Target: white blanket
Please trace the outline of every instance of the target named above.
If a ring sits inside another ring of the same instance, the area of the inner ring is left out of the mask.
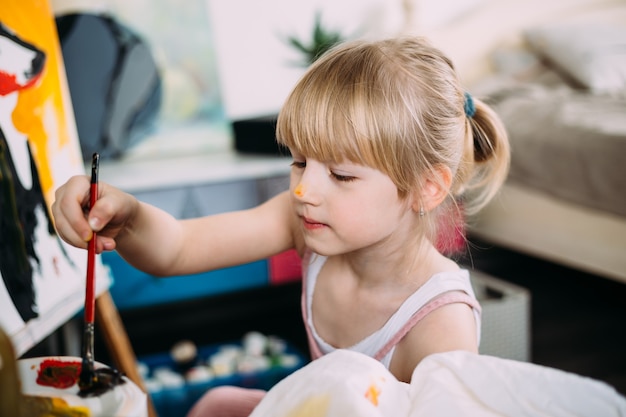
[[[410,384],[400,382],[377,361],[361,354],[340,349],[315,361],[289,376],[272,388],[254,411],[251,417],[383,417],[401,417],[500,416],[601,417],[626,416],[626,399],[605,383],[552,368],[500,358],[458,351],[432,355],[424,359],[415,369]]]

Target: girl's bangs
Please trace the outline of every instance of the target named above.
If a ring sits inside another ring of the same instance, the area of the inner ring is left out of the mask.
[[[340,162],[345,160],[370,166],[375,166],[373,147],[373,138],[375,134],[364,116],[368,112],[360,106],[359,93],[354,87],[346,88],[325,80],[317,85],[305,83],[294,90],[285,103],[279,115],[277,125],[277,138],[278,142],[305,156],[327,162]]]

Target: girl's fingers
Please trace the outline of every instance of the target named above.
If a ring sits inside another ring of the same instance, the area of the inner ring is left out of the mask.
[[[101,183],[100,188],[103,189],[100,194],[100,197],[92,209],[88,212],[87,219],[90,229],[97,232],[100,231],[111,222],[114,217],[116,212],[117,201],[114,193],[107,193],[107,189],[106,184]]]
[[[90,179],[86,176],[78,176],[72,178],[56,191],[52,210],[57,230],[60,236],[69,243],[80,248],[86,248],[88,243],[92,238],[95,231],[97,234],[96,249],[98,253],[115,249],[116,244],[114,239],[125,221],[128,211],[123,208],[129,204],[126,195],[118,190],[104,183],[100,183],[99,190],[99,198],[91,209],[89,203]]]
[[[97,237],[96,252],[99,254],[106,251],[111,251],[115,249],[116,245],[115,240],[109,237],[108,237],[97,235]]]
[[[55,200],[52,206],[52,211],[55,221],[55,225],[59,234],[63,239],[76,246],[82,247],[86,247],[86,242],[90,239],[93,233],[87,221],[83,210],[89,188],[89,182],[86,176],[74,177],[58,189],[55,194]]]
[[[64,217],[55,217],[55,225],[58,235],[64,240],[70,244],[77,247],[87,249],[87,243],[89,239],[83,239],[81,235],[69,225]]]

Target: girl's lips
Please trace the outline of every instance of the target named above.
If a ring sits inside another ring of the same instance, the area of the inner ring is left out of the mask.
[[[303,217],[303,219],[302,217],[304,227],[309,230],[319,229],[320,228],[326,227],[326,225],[322,223],[317,222],[314,220]]]

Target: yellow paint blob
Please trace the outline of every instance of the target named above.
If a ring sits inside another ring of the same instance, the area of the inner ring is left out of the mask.
[[[326,416],[330,403],[330,394],[321,394],[323,395],[311,396],[303,401],[293,409],[288,412],[284,417],[313,417]]]

